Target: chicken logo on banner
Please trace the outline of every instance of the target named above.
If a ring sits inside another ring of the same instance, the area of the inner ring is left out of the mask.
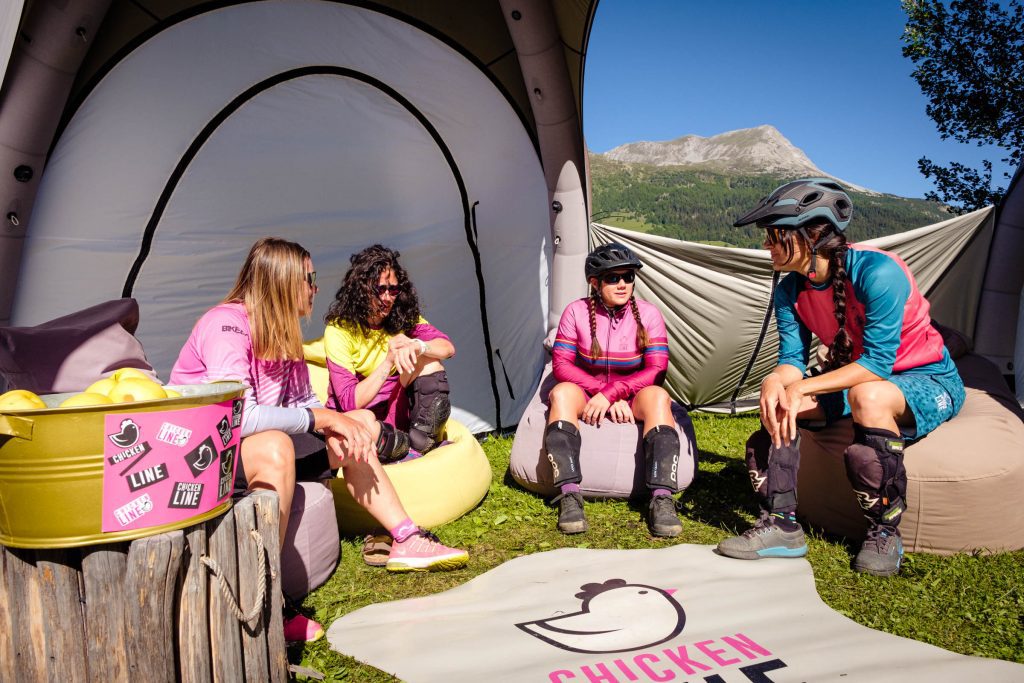
[[[543,641],[560,649],[581,653],[609,653],[630,651],[650,647],[672,639],[683,631],[686,619],[684,609],[673,596],[675,589],[664,589],[642,584],[631,584],[622,579],[615,578],[599,583],[586,583],[575,596],[583,601],[579,611],[517,624],[518,628]]]

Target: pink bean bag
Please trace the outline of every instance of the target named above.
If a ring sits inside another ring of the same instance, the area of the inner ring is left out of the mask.
[[[581,444],[581,489],[584,496],[598,498],[625,498],[647,495],[648,489],[645,482],[645,461],[639,424],[618,424],[606,421],[598,428],[580,422]],[[526,489],[544,496],[550,496],[557,493],[552,480],[552,471],[543,446],[543,436],[547,421],[547,395],[557,382],[551,373],[551,363],[545,369],[540,386],[520,420],[511,451],[510,473],[514,480]],[[692,423],[682,406],[673,403],[673,413],[679,428],[681,450],[677,480],[680,490],[687,487],[695,474],[697,449]]]
[[[340,551],[339,534],[333,496],[328,481],[309,482],[299,481],[296,485],[287,532],[281,554],[281,572],[283,592],[290,598],[297,601],[322,584],[332,575],[338,563]]]

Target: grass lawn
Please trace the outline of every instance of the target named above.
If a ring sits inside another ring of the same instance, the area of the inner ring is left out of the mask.
[[[365,566],[360,559],[361,539],[343,539],[340,565],[332,578],[305,601],[325,627],[343,615],[372,603],[427,595],[450,589],[517,556],[560,547],[607,548],[617,549],[663,547],[678,543],[713,544],[746,527],[755,519],[756,507],[742,459],[744,441],[757,425],[757,417],[728,417],[698,414],[694,419],[700,452],[699,472],[694,484],[682,495],[684,532],[672,540],[651,538],[642,519],[642,507],[627,501],[601,501],[587,505],[590,532],[579,536],[564,536],[555,529],[555,512],[538,497],[519,488],[507,475],[512,436],[488,438],[482,444],[495,472],[490,491],[479,507],[464,517],[436,530],[446,544],[469,548],[471,555],[468,569],[451,573],[395,575]],[[1024,663],[1024,551],[994,556],[963,555],[942,557],[920,554],[908,555],[898,577],[886,579],[852,573],[849,564],[855,549],[842,540],[811,533],[809,557],[820,597],[832,608],[863,625],[958,652]],[[289,652],[290,661],[324,672],[327,681],[396,681],[394,677],[334,652],[324,640]],[[964,514],[970,514],[970,501],[963,501]]]

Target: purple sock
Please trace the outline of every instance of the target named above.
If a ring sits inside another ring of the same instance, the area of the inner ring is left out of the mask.
[[[581,490],[579,485],[575,483],[568,483],[560,486],[560,490],[562,494],[575,493],[580,493]]]
[[[403,542],[413,534],[419,530],[416,524],[411,519],[407,517],[403,521],[393,528],[389,529],[389,532],[395,541],[395,542],[399,543]]]
[[[665,496],[672,497],[672,492],[666,489],[662,488],[657,488],[652,491],[652,497]]]

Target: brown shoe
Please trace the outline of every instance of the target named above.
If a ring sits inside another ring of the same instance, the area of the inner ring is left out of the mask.
[[[389,534],[383,531],[366,535],[362,549],[362,557],[365,564],[374,567],[382,567],[386,565],[391,552],[393,540]]]

